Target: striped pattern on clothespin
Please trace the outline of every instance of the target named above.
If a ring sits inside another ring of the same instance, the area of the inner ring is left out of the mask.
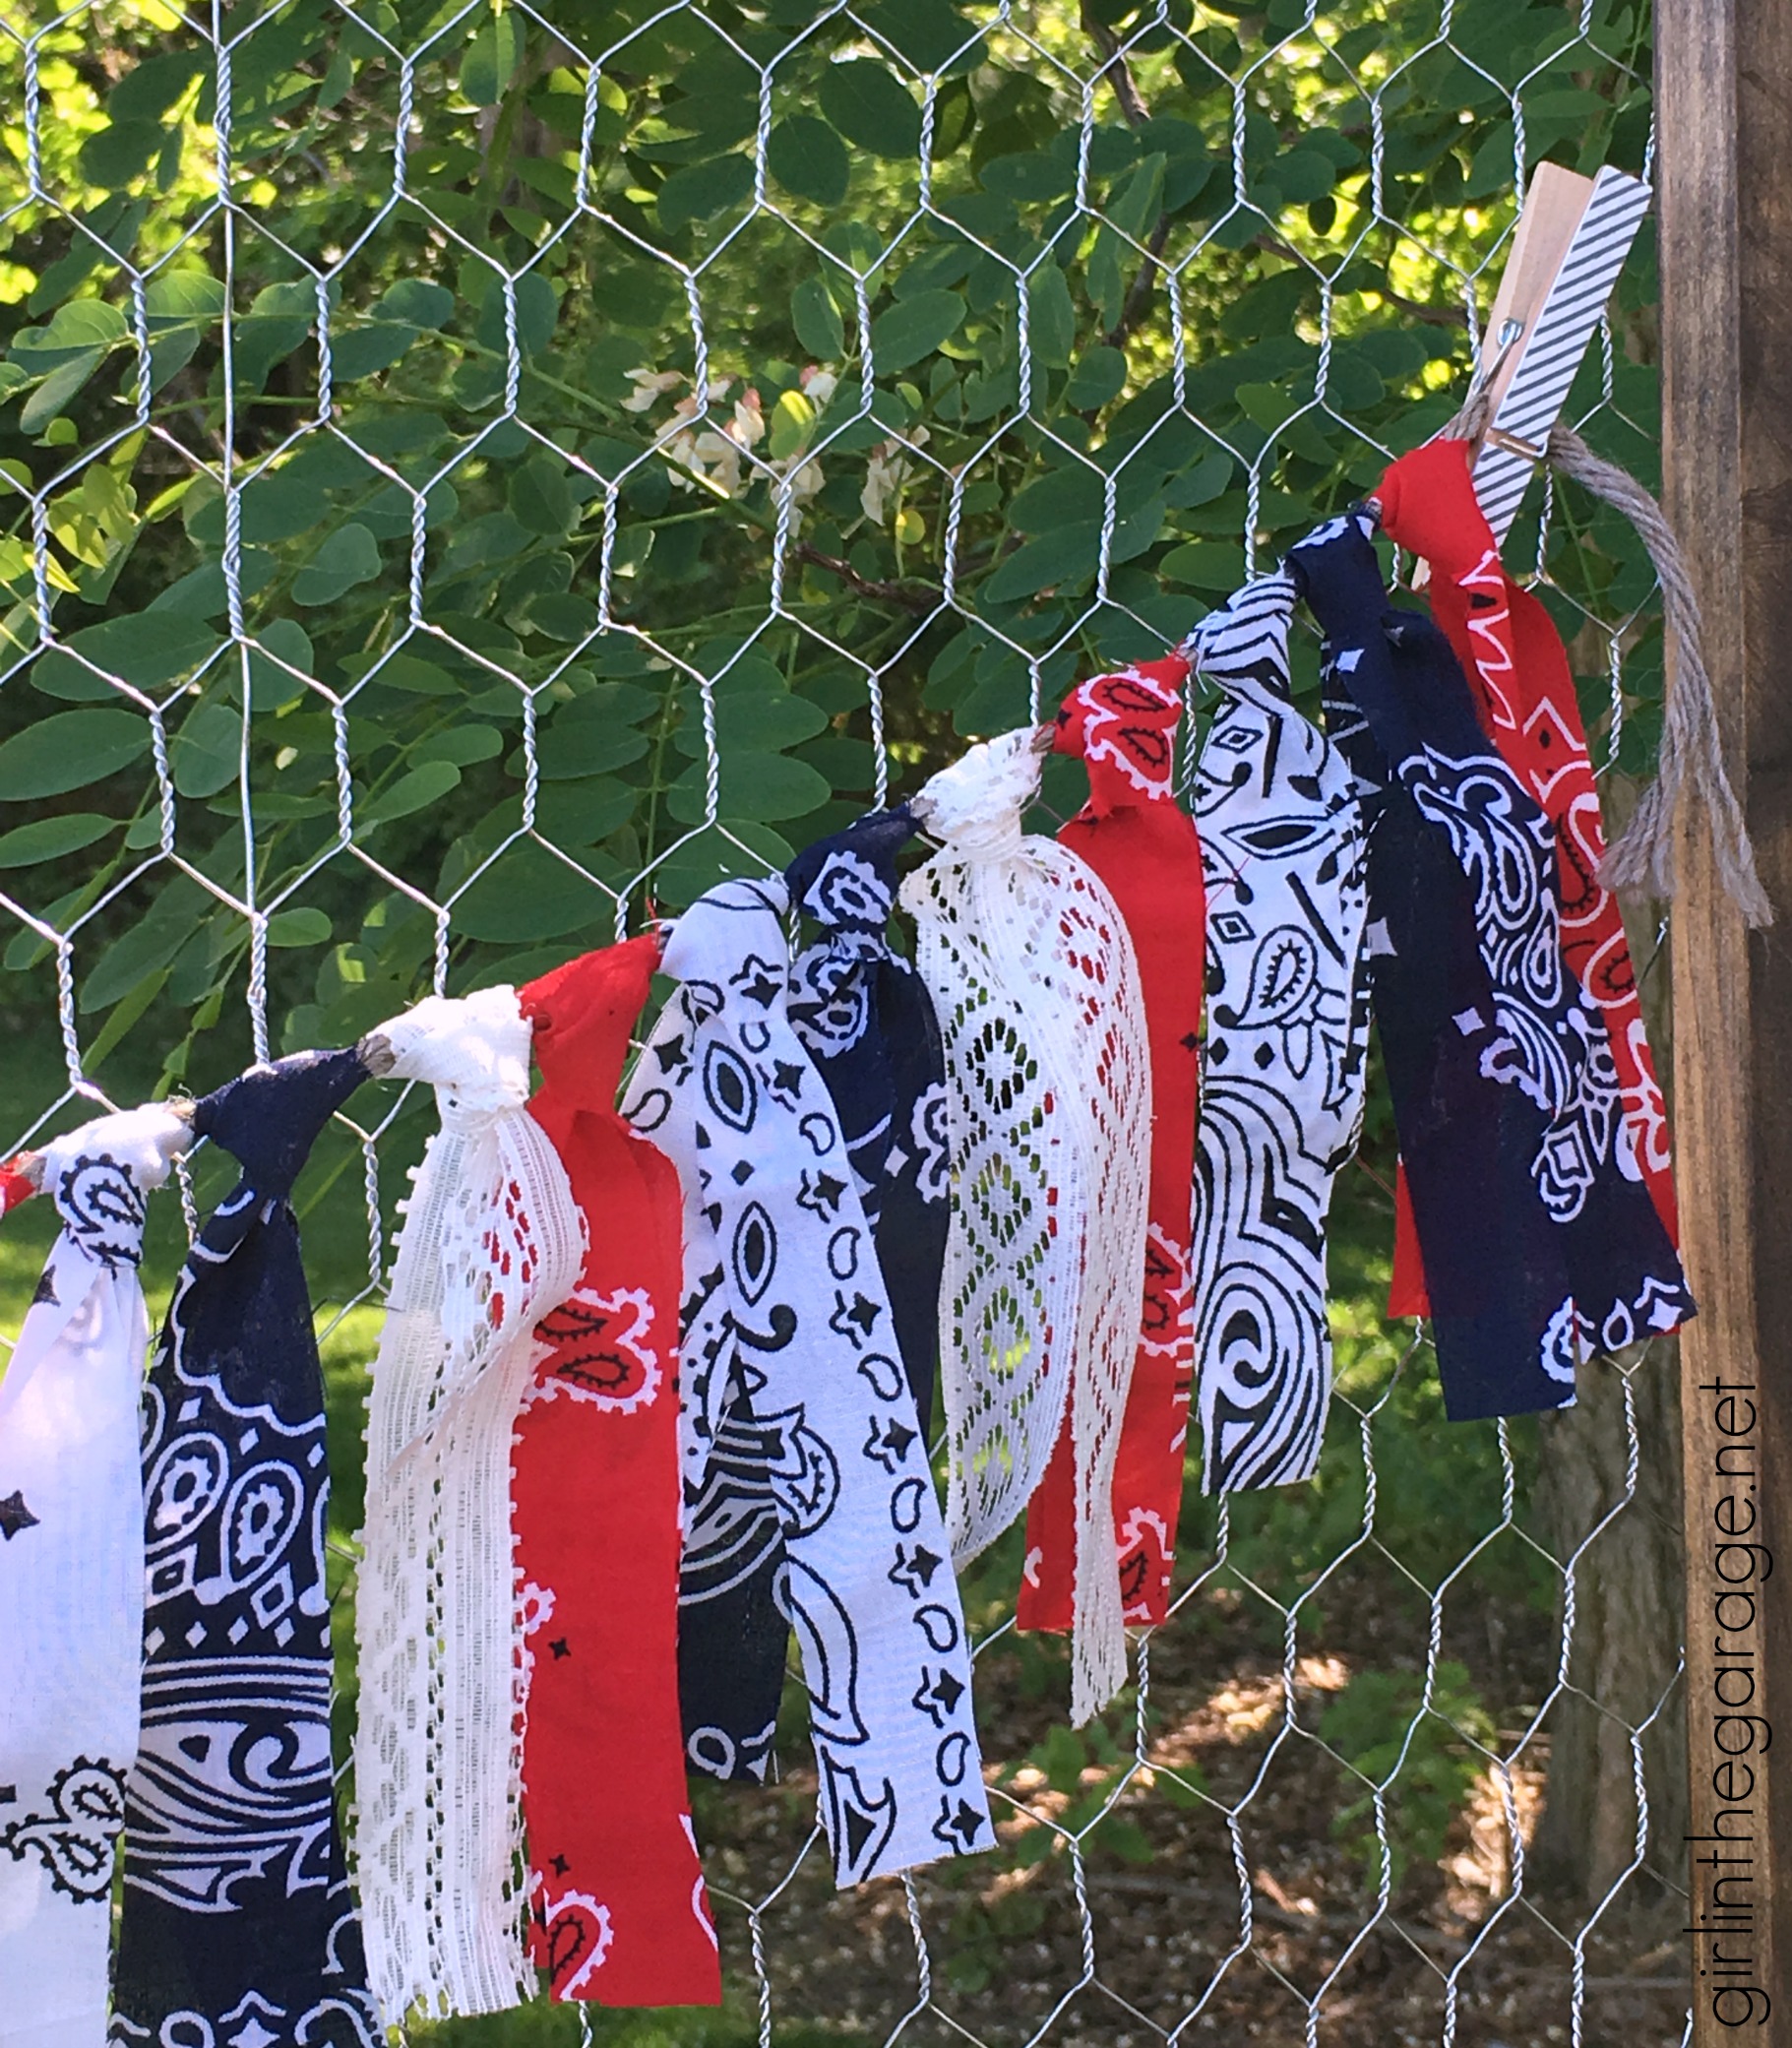
[[[1646,183],[1607,166],[1590,179],[1546,161],[1532,178],[1483,346],[1492,415],[1473,472],[1477,496],[1497,540],[1505,540],[1652,197]]]

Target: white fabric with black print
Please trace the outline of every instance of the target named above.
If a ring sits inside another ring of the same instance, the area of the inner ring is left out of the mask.
[[[686,1503],[687,1579],[710,1545],[731,1542],[736,1519],[708,1513],[710,1471],[725,1461],[724,1414],[759,1435],[777,1511],[775,1595],[797,1634],[810,1700],[822,1814],[840,1886],[993,1845],[970,1698],[970,1650],[927,1456],[892,1330],[891,1311],[832,1100],[787,1016],[787,887],[779,878],[717,885],[677,920],[662,966],[682,984],[663,1009],[625,1094],[624,1115],[674,1161],[686,1194],[686,1309],[680,1445]],[[690,1737],[693,1763],[707,1766],[700,1729]]]
[[[140,1403],[149,1328],[138,1272],[147,1199],[191,1136],[185,1119],[160,1106],[96,1118],[44,1149],[42,1186],[62,1220],[0,1390],[0,1648],[5,1664],[0,1759],[0,2043],[27,2048],[98,2048],[105,2036],[112,1880],[126,1774],[137,1750],[144,1589],[143,1501],[139,1451]]]
[[[1187,646],[1203,677],[1222,694],[1200,758],[1195,802],[1207,884],[1207,1040],[1198,1146],[1194,1271],[1205,1490],[1215,1492],[1307,1481],[1318,1465],[1331,1386],[1331,1348],[1327,1308],[1327,1218],[1335,1172],[1354,1151],[1364,1112],[1369,1027],[1368,990],[1360,957],[1368,901],[1363,836],[1348,763],[1292,704],[1286,643],[1296,588],[1285,570],[1251,584],[1204,619]]]

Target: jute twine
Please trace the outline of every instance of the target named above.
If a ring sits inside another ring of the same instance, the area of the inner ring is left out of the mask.
[[[1661,507],[1633,475],[1596,454],[1575,430],[1559,420],[1549,434],[1544,460],[1560,474],[1570,477],[1625,515],[1644,541],[1661,585],[1666,631],[1678,654],[1672,687],[1666,691],[1657,776],[1641,794],[1630,824],[1599,864],[1598,879],[1607,889],[1670,898],[1676,893],[1673,824],[1681,793],[1689,786],[1702,798],[1719,877],[1751,928],[1770,925],[1774,914],[1760,879],[1745,819],[1724,766],[1711,682],[1702,656],[1700,609],[1684,555]],[[1442,430],[1448,435],[1478,441],[1488,426],[1489,400],[1483,390]]]

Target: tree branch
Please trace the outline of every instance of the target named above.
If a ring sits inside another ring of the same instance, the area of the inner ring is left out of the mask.
[[[933,612],[940,600],[940,593],[926,586],[875,580],[864,577],[842,558],[826,554],[807,541],[798,540],[792,551],[798,559],[832,574],[861,595],[896,604],[917,617]]]
[[[1084,0],[1081,13],[1081,26],[1104,60],[1097,77],[1107,76],[1124,116],[1130,126],[1139,127],[1150,118],[1149,110],[1140,93],[1119,40],[1112,31],[1096,19],[1088,0]]]

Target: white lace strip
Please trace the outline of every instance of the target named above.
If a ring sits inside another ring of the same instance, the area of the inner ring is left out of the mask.
[[[139,1444],[140,1397],[149,1326],[138,1272],[147,1192],[160,1183],[191,1136],[185,1119],[161,1106],[101,1117],[53,1142],[43,1153],[43,1190],[63,1221],[0,1390],[0,1638],[5,1659],[4,1706],[0,1707],[0,1779],[10,1794],[0,1813],[0,2042],[100,2042],[105,2030],[113,1849],[122,1822],[122,1786],[138,1746],[144,1593],[143,1504]]]
[[[532,1994],[519,1886],[524,1639],[510,1520],[510,1454],[515,1417],[540,1352],[532,1330],[576,1285],[584,1255],[584,1223],[556,1150],[525,1109],[529,1030],[511,988],[455,1000],[430,998],[380,1030],[399,1078],[433,1083],[443,1123],[417,1172],[400,1239],[369,1406],[366,1522],[356,1611],[361,1692],[355,1754],[358,1810],[354,1832],[371,1986],[390,2024],[413,2010],[474,2014],[503,2009]]]
[[[933,997],[946,1043],[953,1156],[953,1212],[941,1305],[942,1372],[950,1438],[948,1527],[958,1562],[971,1559],[1020,1515],[1042,1474],[1069,1401],[1076,1480],[1076,1574],[1072,1714],[1079,1725],[1102,1707],[1125,1680],[1125,1636],[1110,1501],[1115,1455],[1135,1352],[1147,1214],[1151,1093],[1144,1007],[1132,941],[1110,892],[1080,857],[1051,838],[1021,834],[1020,816],[1038,784],[1039,746],[1031,729],[978,745],[928,783],[913,810],[944,849],[904,881],[900,899],[918,923],[917,965]]]

